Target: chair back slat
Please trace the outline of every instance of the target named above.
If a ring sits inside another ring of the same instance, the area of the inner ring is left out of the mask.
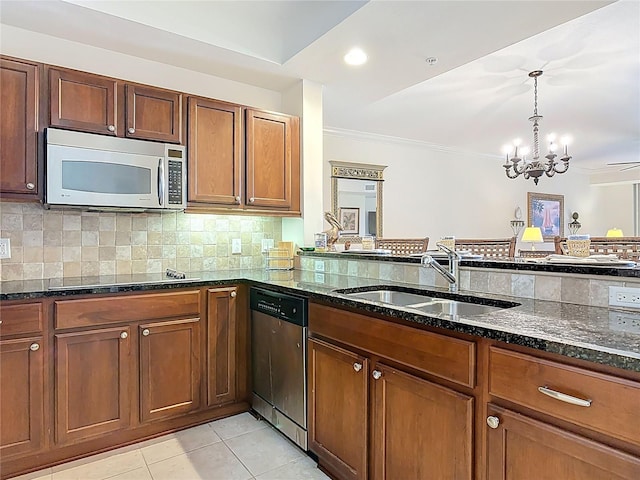
[[[428,249],[429,237],[424,238],[410,239],[401,239],[379,238],[375,240],[375,249],[384,249],[391,250],[393,255],[407,255],[424,252]]]

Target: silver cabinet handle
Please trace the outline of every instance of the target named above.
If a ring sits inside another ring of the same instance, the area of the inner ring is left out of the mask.
[[[231,298],[235,298],[237,295],[238,294],[234,291],[233,290],[230,294]]]
[[[376,380],[380,379],[382,376],[382,372],[377,370],[373,370],[372,375],[372,377]]]
[[[35,351],[39,350],[40,346],[38,343],[34,343],[30,345],[30,350],[35,352]]]
[[[114,125],[110,125],[107,127],[108,131],[113,132],[115,132],[115,127]]]
[[[150,334],[150,330],[149,329],[145,329],[142,331],[142,335],[144,336],[148,336]]]
[[[591,407],[592,399],[583,399],[569,395],[550,389],[545,386],[541,386],[537,388],[539,392],[557,400],[574,405],[584,407]]]
[[[255,202],[255,198],[252,197],[249,199],[249,203],[253,203]]]
[[[35,188],[35,184],[30,182],[26,184],[26,188],[29,190],[34,190]]]
[[[240,204],[241,198],[240,196],[236,196],[235,199],[236,204]]]
[[[500,420],[498,417],[494,416],[488,416],[486,420],[487,424],[490,428],[494,429],[498,428],[499,424],[500,424]]]
[[[128,338],[128,333],[124,331],[122,333],[121,331],[120,338],[123,339],[124,339]]]
[[[132,134],[135,133],[135,129],[131,127],[128,129],[128,133]]]
[[[355,362],[353,365],[353,369],[357,372],[358,372],[362,370],[363,366],[361,363]]]

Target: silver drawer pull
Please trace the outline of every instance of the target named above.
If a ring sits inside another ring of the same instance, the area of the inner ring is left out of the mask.
[[[129,128],[128,131],[129,134],[133,134],[135,133],[135,129],[133,128]]]
[[[108,131],[113,132],[115,132],[116,129],[114,125],[110,125],[107,127]]]
[[[356,372],[362,371],[363,365],[360,363],[357,362],[353,364],[353,367]]]
[[[30,182],[26,184],[26,188],[29,190],[34,190],[35,188],[35,184]]]
[[[494,416],[488,416],[486,420],[487,424],[490,428],[495,429],[500,425],[500,420],[498,417]]]
[[[35,351],[39,350],[40,347],[38,343],[34,343],[30,345],[30,350],[35,352]]]
[[[380,379],[382,376],[382,372],[377,370],[374,370],[372,373],[372,377],[376,380]]]
[[[232,298],[235,298],[237,295],[238,294],[234,291],[233,290],[230,294],[231,299]]]
[[[538,391],[550,397],[563,402],[583,407],[591,407],[592,399],[583,399],[572,396],[550,389],[545,386],[538,387]]]
[[[143,329],[142,334],[144,336],[149,336],[150,334],[150,330],[148,329]]]
[[[120,338],[123,339],[129,338],[128,337],[128,333],[125,331],[124,331],[120,333]]]

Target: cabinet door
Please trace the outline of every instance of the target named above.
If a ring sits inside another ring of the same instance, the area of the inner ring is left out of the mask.
[[[57,443],[71,443],[125,428],[130,424],[130,407],[131,401],[130,384],[131,364],[129,327],[116,327],[103,329],[61,334],[55,334],[56,358],[55,362],[56,438]]]
[[[488,414],[498,424],[496,428],[487,428],[488,480],[526,479],[547,480],[609,480],[636,479],[640,478],[640,459],[615,449],[505,409],[489,405]]]
[[[252,207],[274,207],[287,209],[291,207],[292,157],[291,116],[262,112],[254,110],[246,110],[246,204]]]
[[[368,388],[368,359],[316,339],[309,339],[309,379],[309,449],[318,455],[321,463],[340,479],[363,480],[367,479]]]
[[[473,424],[473,398],[381,364],[376,364],[372,373],[372,443],[373,479],[378,480],[394,480],[398,479],[417,480],[463,480],[472,478]]]
[[[117,136],[118,125],[117,120],[117,84],[116,80],[86,73],[71,71],[51,69],[49,73],[50,103],[50,125],[54,126],[83,131]]]
[[[200,359],[199,318],[140,325],[140,413],[141,421],[146,422],[171,417],[198,409],[200,404]]]
[[[6,59],[0,59],[0,68],[0,134],[0,193],[14,193],[38,196],[39,192],[37,161],[38,101],[38,69],[36,65],[14,61]]]
[[[188,146],[188,170],[189,174],[188,191],[188,202],[230,206],[241,206],[241,110],[239,106],[199,98],[191,97],[189,103],[188,129],[189,133]]]
[[[43,418],[44,407],[43,392],[44,379],[43,362],[42,336],[26,339],[0,341],[0,365],[3,369],[0,373],[0,457],[32,452],[38,450],[43,444],[44,431]]]
[[[133,85],[126,85],[126,123],[125,136],[132,138],[161,141],[173,143],[182,143],[182,97],[180,93],[149,87]]]
[[[237,388],[236,375],[236,306],[237,292],[235,288],[225,288],[221,289],[209,289],[207,293],[207,352],[206,356],[207,382],[207,406],[213,406],[235,401]]]

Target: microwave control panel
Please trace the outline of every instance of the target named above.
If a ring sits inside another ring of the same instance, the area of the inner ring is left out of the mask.
[[[179,205],[183,203],[183,161],[168,160],[168,203],[170,204]]]

